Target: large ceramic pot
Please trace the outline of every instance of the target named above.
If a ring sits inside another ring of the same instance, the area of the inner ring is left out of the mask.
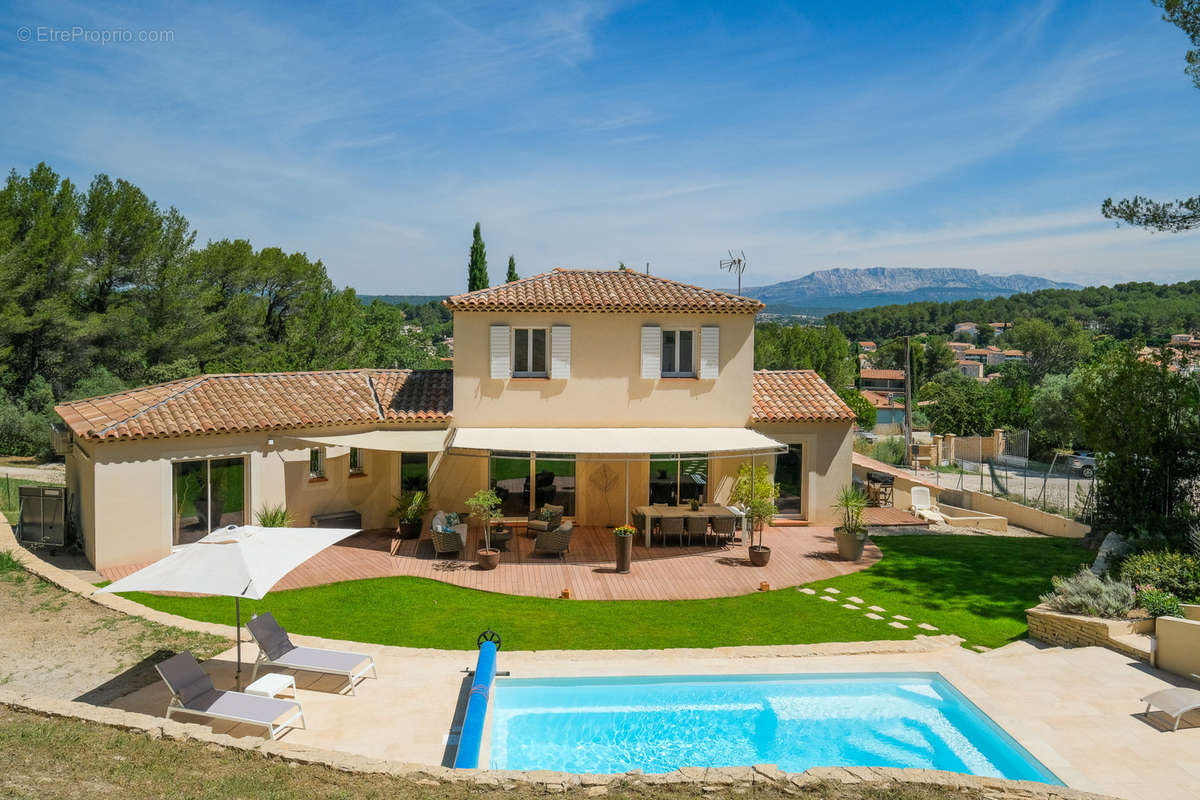
[[[422,520],[412,521],[398,521],[396,530],[398,538],[403,539],[414,539],[420,536],[422,529]]]
[[[621,534],[614,534],[616,550],[616,572],[622,574],[630,573],[631,567],[633,535]]]
[[[477,562],[479,567],[484,570],[492,570],[497,568],[500,558],[500,551],[494,548],[488,549],[482,548],[477,551]]]
[[[861,559],[865,542],[865,537],[838,528],[834,530],[839,557],[847,561],[856,562]]]
[[[748,548],[749,559],[752,565],[756,567],[766,566],[770,560],[771,548],[763,545],[755,545]]]

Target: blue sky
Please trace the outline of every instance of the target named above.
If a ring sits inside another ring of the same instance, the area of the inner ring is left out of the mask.
[[[774,282],[832,266],[961,266],[999,273],[1022,272],[1087,283],[1200,278],[1200,233],[1155,235],[1115,226],[1098,215],[1104,197],[1143,193],[1166,199],[1200,192],[1200,95],[1183,72],[1187,39],[1148,2],[841,3],[589,3],[564,1],[539,4],[429,2],[383,10],[356,4],[198,5],[32,4],[0,7],[0,163],[24,172],[42,159],[84,186],[97,171],[132,180],[161,204],[180,207],[203,240],[228,237],[303,251],[324,261],[334,281],[370,293],[433,293],[463,290],[471,226],[481,221],[495,282],[512,252],[523,275],[557,266],[645,265],[657,274],[719,286],[730,285],[716,265],[726,248],[744,248],[751,261],[747,284]],[[132,31],[132,42],[45,41],[45,28]],[[138,42],[138,31],[172,31],[172,42]]]

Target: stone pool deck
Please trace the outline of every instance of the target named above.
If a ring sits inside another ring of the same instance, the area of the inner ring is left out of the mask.
[[[1064,650],[1022,642],[982,655],[957,647],[953,637],[933,636],[910,641],[705,650],[500,652],[499,666],[515,677],[695,674],[769,674],[847,672],[939,672],[1072,788],[1135,800],[1195,798],[1200,779],[1200,714],[1184,721],[1178,733],[1165,732],[1162,717],[1141,718],[1140,696],[1180,681],[1111,651],[1093,647]],[[361,682],[356,696],[339,695],[337,678],[300,675],[298,682],[309,728],[285,733],[278,748],[323,748],[366,758],[448,765],[474,651],[430,651],[336,642],[296,636],[298,642],[369,652],[377,660],[380,679]],[[152,685],[114,702],[116,708],[160,716],[168,699],[162,685]],[[233,660],[231,651],[205,664],[219,685],[231,687]],[[216,732],[240,736],[259,736],[260,730],[220,723],[209,726]],[[480,764],[487,764],[486,737]],[[254,657],[252,644],[243,654]]]

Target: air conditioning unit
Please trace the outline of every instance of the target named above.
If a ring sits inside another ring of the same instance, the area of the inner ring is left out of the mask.
[[[53,452],[58,455],[67,455],[71,450],[73,439],[71,431],[61,424],[55,423],[51,423],[51,439]]]

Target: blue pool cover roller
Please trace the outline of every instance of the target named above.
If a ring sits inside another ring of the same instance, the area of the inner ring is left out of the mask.
[[[454,768],[477,768],[488,705],[490,690],[496,674],[497,656],[499,637],[489,638],[485,635],[480,637],[478,659],[464,717],[454,764]]]

